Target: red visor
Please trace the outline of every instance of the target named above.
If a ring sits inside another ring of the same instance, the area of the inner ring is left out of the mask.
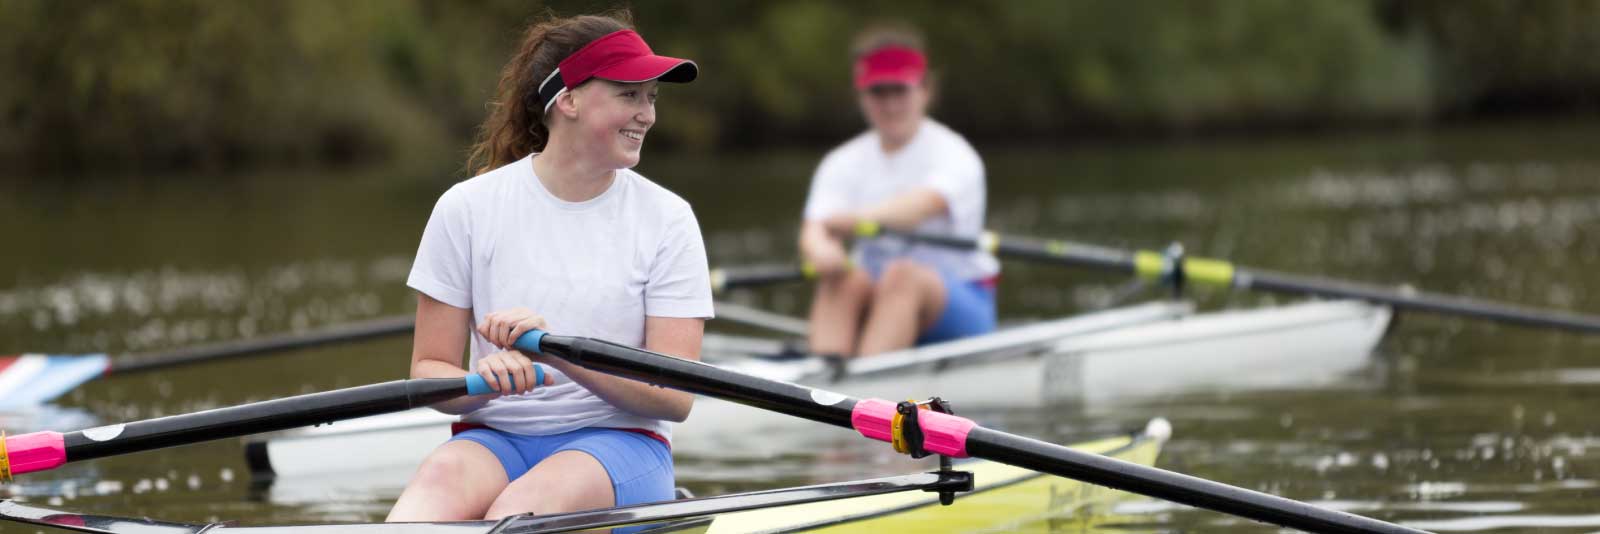
[[[635,83],[658,79],[663,82],[682,83],[693,81],[697,75],[697,66],[690,60],[655,55],[642,38],[633,30],[619,30],[591,42],[559,63],[558,69],[542,82],[539,91],[547,110],[561,91],[572,89],[592,78],[628,83]],[[553,83],[558,73],[561,83]]]
[[[858,60],[855,66],[855,85],[858,90],[863,90],[876,85],[894,84],[915,85],[921,83],[927,69],[926,58],[921,52],[911,48],[898,46],[887,46],[873,51]]]

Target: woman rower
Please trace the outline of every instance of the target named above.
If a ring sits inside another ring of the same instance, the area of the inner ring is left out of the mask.
[[[706,256],[696,220],[687,202],[629,169],[639,162],[643,139],[656,121],[655,102],[658,82],[690,82],[698,72],[692,61],[654,55],[623,13],[545,20],[528,28],[515,55],[502,71],[494,105],[468,163],[477,175],[442,194],[425,228],[408,285],[419,292],[411,377],[464,377],[460,353],[471,337],[469,369],[484,377],[499,394],[443,403],[435,408],[463,415],[464,430],[433,451],[424,461],[390,513],[388,521],[492,519],[520,513],[549,514],[672,499],[674,478],[668,421],[683,421],[693,401],[689,394],[590,371],[550,357],[529,358],[510,348],[519,335],[536,328],[603,339],[689,359],[698,359],[704,323],[712,314]]]
[[[999,263],[988,253],[919,246],[884,237],[856,241],[852,257],[847,261],[843,240],[849,238],[859,222],[867,221],[902,229],[975,236],[982,231],[985,208],[984,164],[963,137],[926,115],[933,91],[921,37],[904,28],[867,29],[855,40],[854,82],[859,105],[871,129],[828,153],[815,172],[805,209],[799,244],[802,257],[819,275],[810,315],[809,345],[815,353],[845,356],[867,355],[992,331],[995,324],[995,285]]]

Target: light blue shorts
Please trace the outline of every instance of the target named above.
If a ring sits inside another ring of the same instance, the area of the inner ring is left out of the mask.
[[[608,428],[584,428],[560,434],[541,436],[528,436],[486,428],[473,428],[454,435],[450,441],[463,440],[475,442],[489,449],[499,460],[506,472],[508,481],[514,481],[540,462],[556,453],[570,450],[586,453],[598,460],[610,476],[616,506],[671,500],[675,497],[674,488],[675,475],[670,451],[663,442],[639,432]]]
[[[995,331],[997,318],[995,298],[995,283],[993,279],[963,280],[941,274],[946,292],[946,306],[933,326],[921,333],[916,342],[920,345],[952,340]]]

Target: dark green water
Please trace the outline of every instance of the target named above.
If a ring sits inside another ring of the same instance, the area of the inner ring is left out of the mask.
[[[1116,245],[1155,246],[1181,240],[1191,253],[1230,258],[1246,265],[1390,283],[1536,305],[1600,312],[1600,179],[1600,125],[1528,123],[1440,132],[1106,147],[980,147],[990,169],[990,226],[1003,231]],[[990,414],[1016,431],[1054,440],[1137,427],[1152,416],[1168,417],[1176,429],[1159,466],[1438,531],[1589,532],[1600,530],[1600,462],[1586,448],[1600,445],[1591,411],[1600,394],[1600,339],[1417,315],[1403,315],[1367,370],[1309,389],[1246,392],[1196,391],[1085,410],[1069,407]],[[203,175],[34,179],[26,186],[1,186],[0,352],[141,352],[407,312],[414,305],[403,281],[431,204],[451,182],[449,164],[434,169],[268,172],[224,179]],[[75,465],[0,488],[0,494],[86,511],[184,520],[239,519],[248,523],[381,519],[397,490],[332,489],[311,499],[280,501],[250,490],[238,442],[230,440]],[[0,419],[9,432],[156,416],[403,377],[409,340],[394,339],[89,383],[47,414]],[[648,156],[639,170],[687,198],[695,207],[715,266],[788,259],[815,151],[712,156]],[[703,494],[916,468],[874,443],[849,443],[829,451],[759,460],[701,455],[679,458],[680,481]],[[1123,281],[1102,275],[1008,262],[1001,294],[1002,316],[1013,319],[1054,316],[1092,306]],[[1106,531],[1271,532],[1266,527],[1146,499],[1132,499],[1114,509]],[[806,290],[794,288],[735,295],[738,300],[790,313],[804,311]],[[1208,295],[1208,306],[1257,303],[1255,295]],[[1077,523],[1057,521],[1034,528],[1075,530]]]

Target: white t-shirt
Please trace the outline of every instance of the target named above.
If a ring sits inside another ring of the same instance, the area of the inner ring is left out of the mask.
[[[872,131],[861,134],[830,152],[822,161],[814,175],[804,214],[806,220],[819,220],[835,214],[867,208],[920,187],[931,188],[943,196],[948,206],[947,212],[924,221],[917,229],[924,232],[975,237],[983,232],[986,200],[985,171],[980,157],[963,137],[933,119],[925,119],[910,142],[891,155],[883,151],[878,134]],[[896,258],[905,257],[931,267],[947,277],[968,281],[992,277],[1000,271],[998,261],[990,254],[980,251],[965,251],[908,242],[891,236],[856,241],[852,260],[877,277],[888,263]]]
[[[407,285],[450,306],[470,309],[474,324],[488,313],[522,306],[545,317],[552,333],[596,338],[635,347],[643,346],[645,317],[711,318],[713,311],[706,255],[697,222],[687,201],[630,170],[618,170],[610,187],[594,199],[571,203],[553,196],[533,173],[532,156],[457,184],[440,197],[424,231]],[[620,411],[557,370],[546,367],[555,384],[522,395],[498,397],[480,409],[465,415],[464,420],[523,435],[549,435],[586,427],[638,428],[670,438],[669,424]],[[469,369],[475,370],[481,358],[498,350],[473,331]]]

